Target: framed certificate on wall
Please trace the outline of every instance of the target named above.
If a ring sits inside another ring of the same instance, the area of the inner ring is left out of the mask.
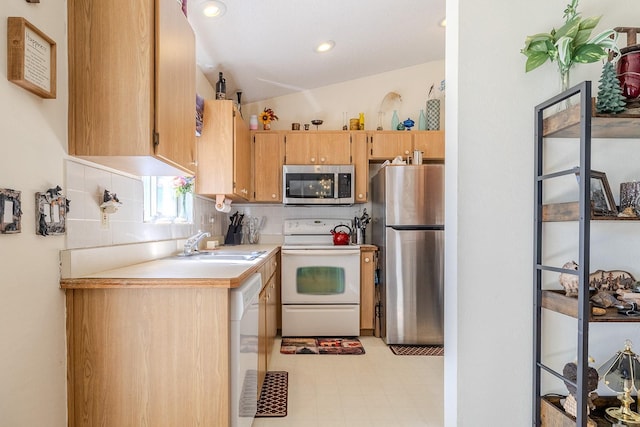
[[[8,17],[7,33],[8,41],[8,53],[7,64],[8,80],[22,87],[43,98],[56,98],[56,43],[50,38],[22,17]]]

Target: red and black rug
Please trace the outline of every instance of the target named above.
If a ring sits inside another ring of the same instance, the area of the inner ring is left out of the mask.
[[[394,354],[404,356],[404,355],[417,356],[444,356],[444,346],[417,345],[389,345],[389,347]]]
[[[283,354],[336,354],[341,355],[345,354],[356,355],[364,354],[365,350],[358,338],[352,337],[344,338],[346,337],[337,338],[333,337],[329,338],[325,337],[306,338],[296,337],[283,337],[280,352]]]
[[[287,413],[288,387],[288,372],[284,371],[267,371],[265,379],[262,388],[260,398],[258,402],[257,409],[255,417],[285,417]]]

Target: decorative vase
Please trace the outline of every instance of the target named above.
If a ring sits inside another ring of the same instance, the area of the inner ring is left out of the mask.
[[[397,110],[394,110],[393,112],[391,124],[391,130],[397,130],[399,123],[400,123],[399,118],[397,112]]]
[[[426,101],[426,130],[439,130],[440,126],[440,99],[431,99]]]
[[[427,128],[427,124],[426,117],[424,111],[425,110],[420,110],[420,113],[418,123],[418,130],[426,130]]]
[[[560,92],[562,93],[570,88],[570,73],[569,69],[564,70],[560,68],[560,88],[561,86]],[[572,106],[571,98],[569,98],[557,104],[558,112],[568,108]]]
[[[257,130],[258,128],[258,122],[257,115],[251,115],[250,118],[250,130]]]
[[[270,123],[263,123],[263,130],[270,130],[271,128]]]
[[[181,221],[186,221],[187,219],[187,195],[184,193],[179,193],[176,198],[177,205],[176,208],[176,218]]]

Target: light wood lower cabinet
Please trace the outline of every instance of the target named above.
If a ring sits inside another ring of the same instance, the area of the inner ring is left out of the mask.
[[[280,296],[280,256],[279,252],[267,260],[261,271],[263,283],[263,287],[260,294],[259,305],[259,316],[260,322],[259,326],[258,349],[259,360],[258,361],[258,395],[260,392],[265,376],[268,369],[279,324]]]
[[[361,250],[361,269],[360,274],[361,278],[360,297],[360,323],[361,335],[373,335],[375,316],[375,273],[377,262],[377,248],[374,246],[364,246]]]
[[[229,288],[171,288],[81,289],[67,290],[68,382],[68,425],[72,427],[89,426],[228,426],[230,422]]]

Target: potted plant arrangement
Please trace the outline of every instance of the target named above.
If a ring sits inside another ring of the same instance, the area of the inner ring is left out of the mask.
[[[526,67],[526,72],[536,69],[547,61],[557,62],[560,74],[563,91],[569,88],[569,71],[575,63],[592,63],[607,57],[609,50],[615,53],[620,53],[616,43],[618,34],[612,29],[605,30],[591,38],[592,32],[599,22],[601,17],[591,17],[583,19],[577,11],[579,0],[573,0],[567,6],[564,12],[565,23],[558,29],[553,28],[549,33],[539,33],[526,38],[524,47],[520,52],[527,56]]]

